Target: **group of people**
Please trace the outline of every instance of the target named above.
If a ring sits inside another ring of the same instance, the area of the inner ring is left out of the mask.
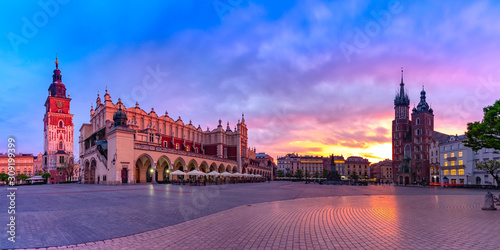
[[[178,179],[170,181],[174,185],[186,185],[197,186],[218,185],[227,184],[246,183],[263,182],[266,180],[263,178],[241,178],[229,177],[231,178],[225,177],[201,177],[197,178],[195,177],[191,177],[187,179],[184,179],[181,175]]]

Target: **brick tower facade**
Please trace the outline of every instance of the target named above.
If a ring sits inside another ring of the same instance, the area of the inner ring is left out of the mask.
[[[401,78],[400,89],[394,100],[395,118],[392,123],[392,145],[393,171],[394,181],[400,184],[425,183],[429,181],[429,148],[433,140],[434,132],[434,118],[433,111],[426,102],[426,92],[422,89],[419,105],[413,108],[410,120],[409,107],[409,98],[407,93],[405,93],[403,78],[403,70],[401,70]]]
[[[74,131],[73,116],[70,112],[70,98],[66,96],[66,88],[62,81],[61,71],[58,68],[58,62],[56,56],[56,68],[53,75],[53,81],[49,88],[49,94],[45,103],[46,112],[43,119],[44,125],[44,153],[42,163],[43,170],[51,174],[50,183],[57,183],[66,180],[66,173],[60,170],[73,160]]]

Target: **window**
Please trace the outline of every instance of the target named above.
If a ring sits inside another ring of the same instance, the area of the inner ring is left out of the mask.
[[[451,175],[456,175],[457,173],[456,169],[451,169],[450,174]]]
[[[419,125],[420,123],[420,119],[418,117],[416,120],[416,124]]]
[[[64,156],[60,156],[59,159],[59,163],[64,163]]]
[[[459,169],[458,174],[460,175],[464,175],[464,169]]]
[[[463,152],[461,150],[458,154],[458,157],[463,157]]]
[[[459,160],[458,163],[458,165],[463,165],[463,160]]]
[[[58,128],[63,128],[64,126],[63,122],[64,121],[60,120],[58,126],[60,127]]]
[[[443,170],[443,175],[446,175],[444,176],[449,175],[449,170]]]
[[[455,157],[455,153],[451,153],[450,156],[451,157]]]
[[[451,166],[455,166],[455,161],[451,161]]]
[[[446,160],[444,163],[444,166],[448,166],[448,162]]]
[[[59,144],[59,150],[63,150],[63,141],[60,141]]]
[[[445,156],[442,158],[446,159],[447,158],[447,154],[442,155]]]
[[[188,146],[190,145],[186,146],[186,151],[190,151],[190,146]]]
[[[168,147],[168,142],[166,141],[164,141],[163,144],[164,147]]]
[[[175,144],[175,149],[179,149],[179,144],[177,144],[179,143]]]

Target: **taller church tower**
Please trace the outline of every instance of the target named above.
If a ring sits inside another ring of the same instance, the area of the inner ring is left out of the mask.
[[[62,81],[61,71],[58,68],[57,56],[55,64],[56,68],[53,72],[53,81],[48,89],[49,93],[45,103],[46,112],[43,119],[44,125],[44,152],[42,166],[45,171],[51,173],[51,183],[55,183],[66,180],[66,173],[59,170],[65,167],[69,162],[73,161],[74,131],[73,116],[70,112],[70,98],[66,96],[66,88]]]
[[[402,170],[403,164],[403,160],[404,156],[411,158],[409,150],[410,146],[408,144],[411,144],[411,126],[409,110],[409,105],[410,101],[407,93],[405,93],[403,78],[403,69],[401,69],[401,77],[400,88],[399,93],[396,94],[394,101],[395,118],[392,122],[392,142],[393,176],[395,181],[398,181],[398,172]],[[405,152],[405,145],[408,145],[406,148],[406,155]],[[407,168],[408,172],[411,170]]]

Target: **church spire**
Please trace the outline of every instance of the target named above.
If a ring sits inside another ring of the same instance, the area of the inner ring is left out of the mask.
[[[66,98],[66,90],[65,86],[62,82],[62,77],[61,72],[58,68],[58,58],[56,54],[56,58],[55,65],[56,67],[53,72],[53,81],[49,87],[50,95],[55,97]]]
[[[404,85],[403,80],[403,67],[401,67],[401,81],[400,85]]]
[[[398,94],[397,93],[394,101],[394,105],[397,106],[408,106],[409,104],[409,98],[404,89],[403,73],[403,69],[401,66],[401,75],[400,90]]]

